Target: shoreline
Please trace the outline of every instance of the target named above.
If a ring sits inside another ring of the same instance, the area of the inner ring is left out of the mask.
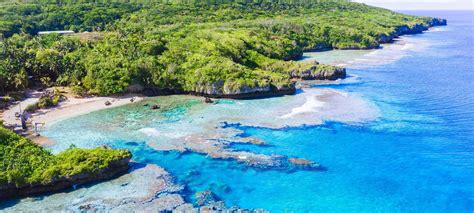
[[[129,93],[122,95],[88,97],[78,98],[68,92],[66,94],[67,100],[59,103],[56,107],[45,109],[40,109],[31,114],[31,123],[40,123],[40,129],[47,128],[57,122],[74,117],[105,109],[123,106],[131,103],[140,101],[147,97],[157,97],[165,95],[174,95],[175,93],[166,91],[162,91],[155,94],[148,94]],[[29,90],[27,93],[27,98],[11,106],[1,114],[5,125],[17,130],[21,125],[20,121],[14,114],[20,111],[20,105],[23,110],[28,105],[37,101],[40,92]],[[380,48],[366,50],[371,52],[355,58],[351,57],[344,60],[333,62],[338,66],[342,65],[347,66],[357,64],[367,56],[375,53],[379,51],[388,50],[383,46],[387,45],[395,45],[400,43],[404,44],[406,42],[402,37],[413,33],[401,35],[391,42],[383,43]],[[296,89],[289,91],[281,91],[261,92],[239,95],[236,99],[254,99],[275,97],[287,95],[296,95]],[[55,143],[48,138],[43,136],[38,136],[34,135],[34,127],[25,132],[25,136],[41,146],[49,146]],[[234,97],[205,95],[191,92],[192,93],[176,93],[178,95],[190,95],[215,98],[233,98]],[[331,49],[322,52],[341,51],[339,52],[350,51],[360,51],[358,50],[347,50]],[[313,80],[314,81],[328,82],[330,80]],[[104,105],[108,100],[112,105]],[[298,80],[299,83],[311,80]],[[399,49],[402,51],[406,49],[404,46]],[[427,30],[429,30],[438,25],[434,25]],[[330,81],[331,84],[337,81]],[[422,31],[416,34],[424,33]]]
[[[144,95],[131,93],[125,95],[101,97],[94,97],[76,98],[69,94],[66,94],[67,100],[59,103],[58,106],[46,109],[40,109],[30,114],[32,117],[32,122],[40,123],[44,123],[44,126],[49,126],[59,121],[69,118],[100,110],[122,106],[131,103],[143,100]],[[35,93],[33,92],[29,91],[26,99],[15,104],[3,112],[3,118],[5,125],[14,127],[20,125],[20,120],[15,115],[15,113],[20,111],[20,105],[22,109],[22,111],[27,104],[35,102],[38,98],[30,95]],[[104,102],[110,101],[111,105],[107,106]],[[134,98],[133,102],[129,101]]]
[[[419,33],[404,34],[397,37],[393,38],[391,42],[380,43],[379,47],[371,49],[327,49],[319,51],[308,51],[304,52],[305,55],[299,61],[305,62],[312,61],[317,61],[322,63],[346,68],[350,66],[355,67],[364,67],[370,65],[381,65],[391,63],[404,57],[404,55],[400,55],[394,56],[394,54],[382,54],[388,51],[397,52],[403,52],[407,50],[414,50],[418,51],[420,47],[415,43],[411,43],[410,40],[411,36],[415,36],[420,34],[432,32],[436,32],[446,25],[435,25],[430,27],[426,30]],[[333,57],[338,57],[336,56],[328,55],[331,53],[341,53],[341,55],[350,53],[355,55],[348,56],[343,59],[334,60]],[[422,44],[421,48],[426,47],[426,44]]]
[[[47,128],[57,122],[70,118],[105,109],[122,106],[143,100],[144,96],[140,94],[133,94],[133,93],[122,95],[102,97],[92,97],[78,98],[68,92],[64,94],[68,99],[59,103],[58,106],[46,109],[40,109],[28,115],[29,117],[28,122],[30,123],[28,131],[22,131],[21,128],[21,121],[16,115],[28,105],[37,102],[41,92],[29,90],[26,93],[27,98],[12,105],[1,114],[5,126],[15,131],[21,131],[23,135],[39,145],[44,146],[49,146],[55,143],[48,138],[40,135],[36,136],[34,132],[34,123],[38,124],[39,129]],[[110,102],[110,105],[106,105],[105,102]]]
[[[38,112],[38,118],[42,118],[48,124],[44,125],[47,127],[59,121],[84,114],[109,108],[117,107],[132,103],[128,100],[133,97],[134,94],[126,94],[128,95],[113,97],[102,97],[82,98],[79,100],[70,99],[66,102],[60,103],[59,107],[56,107]],[[293,158],[289,158],[289,160],[299,163],[308,163],[303,159]],[[113,105],[109,106],[105,106],[104,101],[111,101]],[[139,97],[137,101],[143,100],[143,97]],[[45,136],[41,138],[47,139]],[[19,105],[11,108],[13,109]]]

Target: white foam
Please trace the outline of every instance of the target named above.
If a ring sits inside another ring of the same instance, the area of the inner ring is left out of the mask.
[[[320,110],[317,110],[325,105],[325,103],[323,102],[318,100],[317,97],[318,96],[310,95],[305,95],[306,97],[306,102],[302,105],[300,107],[296,107],[292,109],[291,113],[286,114],[280,117],[281,118],[290,118],[298,114],[307,113],[317,112]]]
[[[332,91],[343,96],[344,97],[348,97],[348,93],[344,92],[340,90],[334,90]]]
[[[445,31],[449,31],[448,28],[444,27],[434,27],[430,28],[427,32],[426,30],[425,33],[438,32]],[[472,29],[474,29],[473,27]]]
[[[153,128],[143,128],[139,130],[138,131],[150,137],[154,137],[162,135],[161,134],[157,129]]]
[[[237,157],[242,160],[246,160],[247,158],[247,156],[246,156],[241,155]]]
[[[407,50],[412,48],[416,46],[415,45],[411,43],[403,45],[404,46],[400,49],[404,50]]]

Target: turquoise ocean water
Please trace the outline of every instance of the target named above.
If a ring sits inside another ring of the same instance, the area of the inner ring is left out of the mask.
[[[232,119],[216,118],[211,125],[229,121],[231,127],[243,131],[242,136],[253,136],[266,141],[267,146],[243,145],[233,145],[232,149],[243,150],[265,154],[276,154],[306,158],[322,164],[327,169],[323,171],[313,171],[262,169],[249,167],[231,160],[217,160],[191,152],[159,151],[146,144],[149,138],[141,137],[139,129],[153,128],[166,133],[167,138],[179,137],[183,131],[201,131],[195,126],[198,118],[211,117],[211,112],[196,98],[181,97],[168,109],[159,113],[151,111],[138,104],[93,113],[57,123],[43,133],[57,142],[51,149],[55,152],[63,150],[73,143],[80,147],[92,147],[106,143],[116,148],[126,148],[131,150],[136,161],[162,166],[174,176],[177,183],[187,185],[184,193],[188,201],[192,202],[194,192],[210,189],[230,206],[235,205],[245,208],[261,208],[276,212],[288,211],[301,212],[474,212],[474,204],[474,16],[472,12],[427,11],[410,13],[448,18],[449,26],[437,28],[424,34],[406,37],[403,45],[394,52],[368,51],[351,53],[360,60],[348,65],[349,78],[337,84],[313,86],[317,88],[329,88],[355,95],[376,106],[380,115],[374,120],[354,123],[335,122],[328,119],[321,125],[275,129],[239,124],[234,114]],[[253,107],[264,107],[285,101],[285,97],[262,100]],[[338,61],[328,53],[309,55],[324,62]],[[235,107],[239,103],[231,100],[224,100],[216,105]],[[368,63],[382,60],[386,63]],[[247,105],[244,110],[253,111]],[[170,97],[164,101],[175,100]],[[160,143],[159,136],[155,142]],[[154,102],[156,98],[147,101]]]

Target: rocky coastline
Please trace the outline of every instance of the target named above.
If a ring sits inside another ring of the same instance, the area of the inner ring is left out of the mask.
[[[338,79],[342,79],[346,78],[346,69],[343,67],[321,64],[315,62],[314,64],[303,70],[289,70],[288,72],[291,82],[289,85],[279,86],[268,84],[264,86],[258,86],[254,87],[246,86],[242,86],[236,89],[230,89],[225,86],[223,82],[206,85],[202,85],[194,89],[194,91],[186,91],[174,89],[151,88],[144,88],[141,92],[146,96],[160,96],[167,95],[184,94],[214,98],[245,99],[253,99],[291,95],[296,94],[296,81],[301,80],[329,80],[333,81]]]
[[[144,95],[149,97],[169,95],[191,95],[207,97],[212,98],[218,98],[241,99],[251,99],[273,97],[295,94],[296,90],[295,82],[290,85],[291,86],[278,88],[274,86],[258,87],[259,88],[249,87],[243,87],[236,91],[231,91],[217,92],[217,90],[210,90],[211,92],[201,90],[199,91],[186,91],[169,89],[155,88],[146,88],[142,91]]]
[[[112,162],[106,168],[96,171],[92,173],[83,173],[71,176],[61,177],[52,181],[51,183],[47,184],[41,184],[43,183],[24,185],[19,187],[14,184],[0,184],[0,200],[4,200],[8,199],[17,198],[35,195],[46,193],[57,192],[69,188],[73,187],[76,185],[89,183],[107,180],[117,177],[124,174],[128,172],[130,159],[129,157],[118,160]]]
[[[112,162],[106,169],[100,170],[91,174],[81,174],[68,177],[60,178],[49,184],[38,184],[22,186],[18,187],[11,184],[0,185],[0,199],[8,199],[50,192],[57,192],[76,185],[112,179],[113,178],[126,173],[129,169],[129,165],[130,158]],[[294,94],[297,90],[294,82],[290,86],[284,87],[278,87],[271,85],[255,88],[245,86],[234,91],[223,89],[223,92],[214,92],[217,90],[199,90],[199,92],[187,92],[176,90],[165,90],[153,88],[146,88],[141,91],[146,95],[154,96],[159,95],[182,94],[189,94],[217,98],[247,99],[268,97]],[[316,63],[311,68],[298,73],[290,73],[290,78],[294,79],[309,80],[334,80],[346,78],[346,68],[338,67],[327,65],[320,65]],[[380,43],[388,43],[393,42],[395,38],[405,35],[421,33],[434,26],[442,26],[447,24],[447,20],[435,18],[426,24],[416,24],[412,26],[402,26],[396,27],[394,31],[388,35],[382,35],[378,38]],[[320,165],[314,162],[300,158],[292,158],[285,156],[272,157],[269,162],[270,167],[281,167],[290,168],[294,167],[306,169],[321,169]],[[220,158],[224,159],[231,158],[245,163],[249,165],[265,165],[266,156],[253,158],[255,156],[244,153],[229,153],[223,152],[223,146],[215,152],[200,152],[209,155],[215,158]],[[208,201],[208,197],[213,197],[210,191],[199,195],[204,199]],[[192,209],[192,205],[182,205],[181,209]],[[258,140],[257,145],[262,145],[265,143]],[[209,205],[210,202],[204,201],[201,203]],[[212,156],[216,153],[221,153],[218,155]],[[249,139],[251,142],[257,140]]]
[[[398,36],[417,34],[423,33],[425,31],[429,30],[429,28],[437,26],[446,26],[447,24],[447,19],[433,18],[432,19],[428,21],[425,23],[416,23],[416,24],[412,26],[404,25],[395,27],[395,28],[391,33],[387,34],[383,34],[378,37],[378,42],[381,43],[390,43],[394,42],[394,39],[400,37]]]
[[[191,91],[185,91],[177,89],[145,88],[142,91],[145,96],[155,96],[179,94],[188,94],[213,98],[247,99],[263,98],[295,94],[296,91],[295,80],[331,80],[344,79],[347,75],[344,67],[316,63],[303,70],[288,70],[289,78],[294,80],[290,85],[284,86],[277,86],[270,84],[262,86],[257,86],[253,87],[249,86],[242,86],[235,89],[230,89],[225,86],[224,81],[203,85],[199,85]],[[447,25],[447,19],[433,18],[423,23],[417,23],[413,25],[403,25],[395,27],[393,31],[387,34],[379,35],[375,46],[368,48],[372,49],[380,47],[380,44],[394,42],[396,38],[405,35],[418,34],[428,30],[432,27],[437,26],[443,26]],[[346,49],[362,49],[359,47],[347,47]],[[320,47],[323,49],[317,49],[317,51],[327,50],[331,50],[331,49]],[[301,57],[299,55],[295,55],[293,59],[295,60]]]
[[[346,73],[346,68],[337,66],[322,64],[317,63],[319,62],[315,62],[315,63],[307,68],[302,70],[302,71],[297,70],[293,70],[289,71],[289,74],[292,79],[309,80],[329,80],[333,81],[338,79],[342,79],[346,78],[347,74]]]

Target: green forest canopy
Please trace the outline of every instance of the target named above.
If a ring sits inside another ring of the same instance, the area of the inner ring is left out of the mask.
[[[132,157],[130,152],[126,150],[114,150],[101,148],[89,149],[81,149],[72,147],[57,155],[52,154],[43,148],[28,139],[18,135],[10,130],[0,126],[0,184],[14,184],[19,187],[29,184],[48,184],[57,179],[63,177],[72,176],[78,174],[91,174],[100,170],[108,167],[111,162]]]
[[[33,84],[72,86],[77,91],[103,95],[125,92],[130,85],[138,84],[151,88],[201,93],[234,93],[245,88],[266,87],[284,89],[292,86],[289,72],[301,72],[314,65],[291,61],[302,56],[303,51],[337,48],[342,49],[362,49],[379,47],[380,36],[392,33],[398,25],[413,26],[417,23],[425,24],[431,19],[400,14],[387,10],[347,1],[325,0],[282,0],[278,1],[256,0],[170,1],[137,1],[108,3],[81,1],[47,1],[9,1],[0,5],[0,33],[3,38],[0,43],[0,93],[24,89]],[[50,30],[72,30],[76,32],[92,32],[67,36],[53,35],[36,36],[37,32]]]

